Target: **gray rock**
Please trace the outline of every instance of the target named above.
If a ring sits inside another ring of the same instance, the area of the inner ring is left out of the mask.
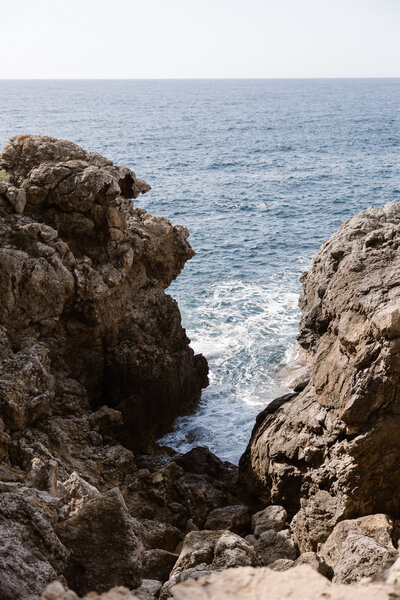
[[[270,530],[281,531],[285,526],[287,518],[287,514],[283,506],[271,505],[251,516],[251,522],[254,535],[258,537],[265,531]]]
[[[250,524],[250,516],[248,507],[241,505],[234,505],[213,510],[209,514],[204,525],[204,529],[212,530],[213,529],[226,529],[234,533],[241,534],[245,533],[249,530]]]
[[[66,575],[69,585],[79,593],[86,593],[94,589],[99,592],[105,591],[114,585],[125,585],[132,588],[137,587],[140,582],[141,574],[141,558],[143,549],[133,529],[133,525],[120,492],[116,487],[107,493],[94,498],[83,505],[79,512],[59,525],[57,531],[60,538],[71,553]]]
[[[322,546],[319,553],[322,558],[334,571],[333,581],[337,583],[354,583],[365,577],[381,575],[398,557],[398,553],[392,542],[391,535],[393,526],[391,521],[386,515],[376,514],[353,520],[343,521],[337,524],[327,540]]]

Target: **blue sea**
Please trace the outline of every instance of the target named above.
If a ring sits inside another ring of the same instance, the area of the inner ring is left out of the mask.
[[[179,301],[184,325],[194,349],[207,357],[210,368],[210,385],[205,391],[196,414],[179,419],[173,432],[162,441],[183,452],[195,445],[205,445],[222,458],[236,462],[246,446],[257,412],[285,389],[281,369],[297,355],[295,338],[299,319],[298,301],[300,273],[307,268],[320,245],[348,218],[372,204],[378,206],[400,198],[400,79],[365,80],[212,80],[0,81],[0,141],[3,146],[11,135],[26,133],[45,134],[70,140],[128,166],[153,186],[149,195],[138,198],[135,205],[189,227],[191,243],[197,254],[167,291]]]

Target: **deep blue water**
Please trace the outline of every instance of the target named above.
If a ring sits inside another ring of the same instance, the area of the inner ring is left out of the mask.
[[[187,331],[194,348],[208,356],[212,379],[196,414],[179,419],[175,431],[163,441],[185,451],[195,444],[204,444],[223,458],[236,461],[246,445],[256,414],[285,387],[278,378],[281,367],[294,356],[298,313],[299,274],[307,267],[319,246],[349,217],[372,204],[378,206],[400,198],[400,80],[257,80],[121,81],[0,81],[0,141],[2,146],[12,134],[37,133],[70,139],[131,168],[154,187],[150,193],[135,202],[154,214],[160,214],[191,229],[191,242],[197,253],[169,291],[178,299]]]

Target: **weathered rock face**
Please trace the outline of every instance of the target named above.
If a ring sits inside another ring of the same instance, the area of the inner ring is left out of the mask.
[[[310,355],[313,367],[311,380],[300,394],[287,396],[272,403],[258,418],[249,445],[240,465],[242,483],[262,502],[282,504],[291,516],[296,515],[292,525],[301,551],[312,551],[325,541],[338,521],[382,511],[396,518],[400,515],[400,479],[398,465],[400,450],[400,311],[400,203],[390,203],[381,210],[371,208],[349,220],[320,249],[309,272],[302,276],[303,288],[300,302],[303,314],[300,326],[299,343]]]
[[[126,167],[117,167],[99,154],[87,152],[73,143],[40,136],[19,136],[9,141],[1,156],[0,166],[8,172],[12,183],[3,183],[0,192],[3,207],[0,224],[0,324],[5,327],[13,349],[2,369],[3,381],[1,398],[2,410],[9,428],[18,430],[49,413],[49,406],[56,393],[54,386],[67,375],[85,387],[92,405],[106,404],[122,411],[121,439],[131,448],[143,447],[169,427],[178,414],[191,409],[199,398],[201,388],[207,384],[207,368],[204,358],[194,355],[181,324],[177,304],[163,292],[194,253],[187,241],[188,231],[164,219],[150,216],[142,209],[133,209],[132,199],[151,188]],[[38,391],[34,399],[29,397],[26,380],[34,381]],[[18,369],[22,360],[28,364],[19,378],[12,377],[12,370]]]
[[[398,558],[398,551],[394,548],[391,536],[393,529],[391,521],[384,515],[377,514],[353,520],[348,520],[338,523],[320,550],[320,555],[333,570],[334,574],[333,581],[337,583],[354,583],[364,578],[382,574]]]
[[[391,600],[399,597],[398,587],[392,584],[383,583],[369,583],[364,585],[348,586],[330,583],[327,579],[306,565],[302,565],[283,573],[276,572],[268,568],[259,568],[243,567],[210,574],[202,577],[198,580],[189,580],[179,584],[172,589],[172,595],[175,600],[229,600],[233,598],[240,600],[266,599],[271,600],[320,600],[325,597],[334,600]]]
[[[132,199],[150,188],[126,167],[118,167],[98,154],[87,152],[71,143],[40,136],[19,136],[9,141],[0,158],[1,169],[7,171],[7,181],[0,182],[0,525],[3,537],[0,552],[0,598],[10,600],[40,594],[47,583],[58,578],[81,594],[91,590],[102,592],[115,583],[138,587],[142,578],[142,559],[150,548],[171,553],[190,528],[196,512],[196,498],[203,506],[196,517],[201,524],[212,509],[239,501],[209,476],[189,474],[175,464],[158,476],[167,481],[163,491],[156,475],[171,459],[148,470],[137,467],[132,450],[151,449],[156,438],[171,426],[176,416],[193,408],[207,382],[207,365],[203,356],[195,356],[182,327],[177,303],[163,292],[193,254],[186,229],[133,208]],[[190,488],[194,496],[185,500],[185,490]],[[172,517],[179,513],[178,527]]]

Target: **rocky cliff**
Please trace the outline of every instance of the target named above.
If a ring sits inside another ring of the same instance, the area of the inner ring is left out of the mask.
[[[194,356],[180,321],[179,308],[164,291],[194,253],[187,241],[188,230],[134,208],[133,199],[150,188],[131,171],[71,143],[41,136],[19,136],[9,141],[0,160],[0,600],[79,600],[140,600],[250,598],[375,598],[400,598],[398,458],[400,402],[398,398],[400,319],[400,206],[392,203],[381,210],[370,209],[346,223],[319,251],[309,272],[303,276],[299,341],[313,370],[310,379],[297,383],[296,391],[274,401],[259,415],[239,470],[200,447],[180,456],[154,441],[171,426],[176,416],[194,408],[207,381],[207,365],[203,356]]]
[[[291,517],[297,543],[302,551],[314,550],[325,541],[339,521],[382,511],[397,520],[400,516],[399,469],[400,443],[400,253],[400,203],[389,203],[381,210],[370,208],[346,222],[318,252],[309,271],[302,276],[303,287],[300,301],[302,316],[298,341],[307,352],[312,366],[312,375],[304,391],[277,400],[259,415],[249,445],[240,465],[241,480],[262,502],[283,504]]]
[[[88,404],[93,408],[105,405],[122,413],[119,436],[128,448],[145,448],[170,427],[177,415],[194,407],[207,380],[207,366],[203,357],[194,355],[181,324],[179,311],[175,301],[163,292],[194,253],[187,241],[188,231],[164,219],[150,216],[142,209],[134,209],[132,199],[149,190],[149,186],[126,167],[118,167],[98,154],[85,151],[73,143],[40,136],[19,136],[9,141],[1,156],[0,166],[9,181],[0,182],[1,229],[0,270],[0,322],[3,340],[3,382],[18,370],[20,376],[1,395],[2,417],[10,431],[20,430],[52,412],[64,413],[67,403],[71,414]],[[36,391],[26,384],[35,380]],[[16,386],[24,392],[18,395]]]

